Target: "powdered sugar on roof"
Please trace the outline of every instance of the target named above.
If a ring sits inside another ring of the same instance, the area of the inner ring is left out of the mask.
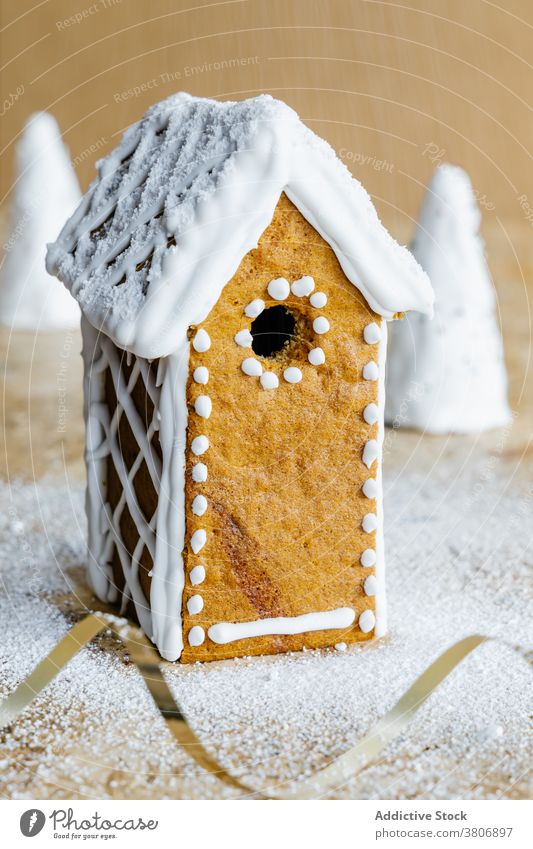
[[[288,106],[265,95],[241,102],[219,102],[179,93],[152,107],[139,123],[127,130],[118,148],[98,164],[98,176],[56,242],[48,249],[47,268],[64,282],[78,300],[87,318],[123,347],[149,358],[171,354],[185,337],[188,327],[205,319],[248,251],[254,248],[269,223],[283,191],[334,250],[347,277],[364,295],[373,309],[389,319],[396,312],[414,309],[430,314],[434,297],[428,279],[406,248],[399,247],[381,224],[367,193],[335,155],[331,147],[308,129]]]

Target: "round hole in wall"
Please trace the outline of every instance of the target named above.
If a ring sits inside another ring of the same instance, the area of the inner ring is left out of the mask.
[[[252,348],[255,354],[264,357],[273,357],[289,343],[295,331],[296,319],[294,315],[282,305],[275,305],[264,310],[253,321],[250,328],[253,339]]]

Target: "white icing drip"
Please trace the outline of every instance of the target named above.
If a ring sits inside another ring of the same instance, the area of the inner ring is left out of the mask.
[[[376,499],[378,495],[379,489],[375,479],[371,478],[364,482],[362,489],[363,493],[367,498],[372,499]]]
[[[322,292],[317,292],[312,294],[310,298],[310,302],[313,307],[320,309],[324,307],[327,303],[328,299],[326,294]]]
[[[363,333],[364,340],[368,345],[377,344],[381,339],[381,332],[380,328],[378,324],[373,322],[365,326]]]
[[[199,435],[192,440],[191,447],[192,452],[197,456],[201,456],[208,450],[209,446],[209,442],[208,438],[204,435]]]
[[[209,335],[205,329],[200,328],[196,333],[193,339],[192,344],[195,351],[199,353],[203,353],[207,351],[211,346],[211,340]]]
[[[317,631],[348,628],[354,621],[355,613],[352,608],[346,607],[328,611],[304,614],[299,616],[267,618],[248,622],[235,623],[225,622],[211,626],[208,631],[209,639],[218,644],[226,644],[237,640],[269,635],[289,635]]]
[[[374,627],[376,623],[374,612],[370,610],[364,610],[360,616],[358,622],[360,630],[364,633],[370,632]]]
[[[370,469],[375,461],[379,459],[380,453],[380,449],[377,440],[372,439],[367,442],[364,447],[362,457],[363,462],[366,467]]]
[[[284,370],[284,378],[286,382],[293,384],[299,383],[302,379],[303,375],[300,369],[296,367],[289,367]]]
[[[298,297],[302,297],[310,295],[313,291],[315,287],[314,279],[310,276],[305,276],[292,283],[291,290],[294,295]]]
[[[376,554],[374,550],[369,548],[363,551],[360,558],[360,562],[363,567],[369,568],[375,565],[376,561]]]
[[[246,316],[252,318],[256,318],[265,308],[265,302],[261,299],[255,299],[247,305],[244,310]]]
[[[196,595],[191,596],[187,602],[187,610],[190,615],[195,615],[201,612],[204,606],[204,602],[202,596],[198,594],[194,594]]]
[[[322,348],[318,347],[310,350],[308,354],[308,360],[312,365],[317,366],[324,364],[325,360],[325,354]]]
[[[371,425],[375,424],[378,420],[379,416],[379,411],[378,406],[374,403],[370,403],[364,408],[363,415],[364,420],[367,424]]]
[[[286,299],[290,293],[290,287],[288,281],[284,278],[277,278],[270,281],[267,288],[268,294],[275,300],[281,301]]]
[[[191,474],[194,482],[201,483],[206,481],[208,477],[208,470],[206,465],[201,462],[197,462],[192,468]]]
[[[324,334],[328,332],[330,328],[329,322],[327,318],[323,316],[319,316],[313,320],[313,328],[316,333],[320,335]]]
[[[193,626],[188,634],[188,641],[190,646],[195,647],[202,645],[205,639],[205,633],[204,629],[200,626]]]
[[[376,514],[372,513],[367,513],[363,518],[362,523],[362,527],[365,533],[371,533],[375,531],[378,526],[378,522]]]
[[[248,329],[242,329],[235,335],[234,340],[236,344],[242,347],[251,347],[253,341],[253,337],[251,333]]]
[[[200,494],[195,496],[192,503],[192,511],[194,515],[199,516],[203,516],[207,509],[208,503],[206,497]]]
[[[200,395],[195,401],[194,406],[196,414],[205,419],[207,419],[210,417],[212,410],[212,402],[210,397],[206,395]]]
[[[272,372],[264,372],[260,378],[260,382],[264,390],[274,389],[279,386],[279,380],[276,374]]]
[[[194,369],[193,378],[196,383],[202,385],[207,385],[209,378],[209,372],[206,366],[200,366]]]
[[[374,381],[379,378],[379,368],[376,362],[372,361],[364,365],[363,372],[363,377],[365,380]]]
[[[190,571],[189,578],[190,582],[192,586],[196,586],[200,584],[205,580],[206,574],[205,567],[202,565],[197,565]]]
[[[263,368],[260,362],[254,358],[248,356],[241,364],[241,368],[244,373],[249,376],[259,376],[263,373]]]
[[[190,544],[192,550],[194,554],[198,554],[202,550],[205,545],[207,541],[207,532],[203,529],[198,529],[194,531],[191,537]]]
[[[367,596],[376,596],[378,589],[378,583],[377,579],[375,575],[371,575],[366,578],[364,585],[364,591]]]

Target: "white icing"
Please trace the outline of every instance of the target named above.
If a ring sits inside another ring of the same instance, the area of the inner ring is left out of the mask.
[[[62,141],[58,125],[50,113],[40,112],[32,115],[27,122],[15,150],[15,174],[11,186],[11,203],[7,228],[2,228],[3,255],[0,271],[0,323],[11,328],[46,330],[60,328],[73,328],[79,326],[80,310],[75,300],[63,286],[58,286],[45,270],[46,243],[56,238],[67,216],[71,216],[80,200],[80,191],[68,152]]]
[[[204,602],[202,596],[198,594],[195,594],[188,599],[187,604],[187,610],[190,615],[195,615],[201,612],[204,606]]]
[[[313,307],[320,309],[324,307],[327,303],[328,299],[326,294],[322,292],[315,292],[310,298],[310,302]]]
[[[373,439],[368,441],[365,445],[363,450],[362,459],[364,464],[367,468],[371,468],[373,464],[379,458],[380,454],[380,448],[377,441]]]
[[[251,347],[253,341],[253,337],[251,333],[248,329],[242,329],[235,335],[234,340],[236,344],[242,347]]]
[[[364,409],[363,413],[363,417],[366,423],[370,425],[375,424],[378,420],[379,415],[379,411],[378,406],[374,403],[369,403]]]
[[[387,350],[387,322],[382,322],[382,337],[378,350],[379,377],[378,386],[378,407],[379,411],[378,430],[378,440],[380,451],[376,475],[376,487],[377,491],[376,508],[377,526],[375,539],[376,561],[374,571],[378,584],[378,591],[375,598],[375,617],[376,621],[374,633],[374,637],[382,637],[387,631],[387,612],[385,588],[385,554],[383,508],[383,490],[381,458],[384,436],[385,384],[385,366]]]
[[[206,497],[200,494],[195,496],[193,500],[191,509],[194,515],[199,516],[204,515],[207,509],[208,503]]]
[[[298,280],[293,282],[291,286],[291,290],[294,295],[298,297],[302,297],[310,295],[313,291],[315,287],[314,279],[310,276],[304,276]]]
[[[325,354],[322,348],[318,347],[310,350],[308,354],[308,359],[311,364],[317,366],[324,364],[325,360]]]
[[[192,342],[193,347],[196,352],[201,353],[205,352],[210,349],[211,344],[211,340],[209,335],[205,329],[201,328],[196,332]]]
[[[375,616],[372,610],[366,610],[361,613],[358,622],[360,630],[364,633],[368,633],[375,627],[376,621]]]
[[[369,548],[363,551],[360,558],[361,565],[366,568],[372,567],[376,562],[376,554],[374,550]]]
[[[373,344],[377,344],[381,339],[381,332],[380,328],[377,323],[373,322],[365,326],[363,333],[364,341],[369,345]]]
[[[284,370],[283,376],[286,382],[293,384],[299,383],[302,379],[302,373],[300,369],[296,367],[289,367]]]
[[[260,382],[264,390],[274,389],[279,386],[279,380],[276,374],[272,372],[264,372],[260,378]]]
[[[205,633],[204,629],[200,626],[193,626],[188,634],[188,641],[190,646],[195,647],[202,645],[205,639]]]
[[[208,438],[204,435],[199,435],[192,440],[191,445],[191,449],[193,453],[197,456],[201,456],[208,450],[209,446],[209,442]]]
[[[326,630],[347,628],[354,622],[355,614],[353,608],[346,607],[328,611],[304,614],[299,616],[267,618],[248,622],[235,623],[225,622],[211,626],[208,631],[209,639],[218,644],[226,644],[237,640],[269,635],[287,635]]]
[[[364,591],[367,596],[376,596],[378,589],[378,583],[377,579],[375,575],[369,575],[366,579],[363,586],[364,587]]]
[[[365,380],[374,381],[378,379],[379,375],[379,368],[376,362],[372,361],[364,365],[363,372],[363,377]]]
[[[347,648],[347,644],[344,642],[339,642],[341,643],[336,643],[334,647],[337,651],[342,652],[346,652]]]
[[[201,483],[206,481],[208,477],[208,471],[207,467],[204,463],[200,462],[193,465],[191,474],[193,481],[196,482]]]
[[[202,565],[197,565],[190,571],[189,578],[190,582],[192,586],[196,586],[200,584],[205,580],[206,574],[205,567]]]
[[[260,376],[263,371],[263,367],[259,361],[252,357],[247,357],[249,358],[245,358],[241,364],[241,368],[244,373],[249,376]]]
[[[461,168],[445,164],[436,169],[426,194],[413,242],[413,252],[430,277],[437,296],[435,318],[432,323],[419,316],[408,316],[391,327],[391,352],[388,366],[386,420],[396,427],[404,426],[434,433],[474,433],[505,425],[511,420],[507,397],[507,378],[494,287],[485,256],[485,247],[479,232],[481,217],[470,180]]]
[[[200,366],[194,369],[193,375],[193,379],[197,384],[204,385],[208,384],[209,376],[209,372],[206,366]]]
[[[280,301],[284,300],[290,295],[290,287],[288,281],[284,278],[277,278],[270,281],[267,288],[268,294],[274,299]]]
[[[201,418],[207,419],[210,417],[212,410],[212,402],[210,397],[206,395],[200,395],[195,401],[194,405],[195,411]]]
[[[367,533],[371,533],[375,531],[378,526],[378,522],[376,514],[372,513],[367,513],[363,518],[362,522],[362,526],[363,530]]]
[[[261,299],[255,299],[247,305],[244,310],[246,316],[252,318],[256,318],[265,308],[265,302]]]
[[[319,316],[313,320],[313,328],[316,333],[320,335],[324,334],[328,332],[330,328],[329,322],[327,318],[323,316]]]
[[[363,493],[367,498],[372,499],[376,499],[378,495],[379,488],[375,479],[371,478],[364,482],[362,489]]]
[[[191,548],[194,554],[198,554],[202,550],[206,543],[207,539],[207,532],[203,529],[198,529],[192,534],[190,542]]]

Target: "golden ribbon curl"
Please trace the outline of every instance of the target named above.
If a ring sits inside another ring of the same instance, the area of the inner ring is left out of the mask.
[[[136,665],[155,703],[176,741],[206,771],[249,798],[296,800],[315,799],[335,791],[371,763],[388,743],[402,731],[430,695],[455,668],[477,647],[492,638],[479,635],[471,635],[457,642],[447,649],[422,673],[389,711],[377,721],[367,734],[354,746],[308,778],[279,785],[275,793],[251,787],[228,772],[206,749],[189,724],[167,684],[161,670],[161,658],[141,633],[133,639],[124,633],[123,626],[119,629],[111,627],[111,631],[119,638],[128,651],[131,659]],[[12,723],[84,646],[104,630],[108,630],[114,618],[106,614],[89,614],[75,624],[33,671],[0,706],[0,728]]]

